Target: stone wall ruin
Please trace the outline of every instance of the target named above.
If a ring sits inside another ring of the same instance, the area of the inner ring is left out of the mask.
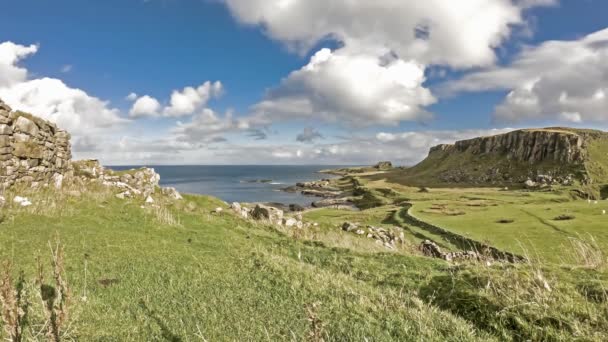
[[[54,124],[29,114],[18,111],[14,111],[0,99],[0,188],[6,188],[19,183],[29,183],[33,185],[40,183],[50,183],[54,178],[61,177],[69,172],[71,156],[70,134],[60,129]]]

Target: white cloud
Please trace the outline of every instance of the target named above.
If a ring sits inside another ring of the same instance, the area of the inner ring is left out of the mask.
[[[292,73],[282,81],[280,86],[269,93],[265,100],[254,107],[255,117],[273,119],[320,117],[328,121],[359,125],[380,124],[394,124],[404,120],[424,120],[431,116],[422,108],[435,102],[433,95],[421,85],[425,80],[423,66],[412,61],[406,62],[400,59],[393,59],[383,64],[379,58],[368,55],[350,55],[341,50],[332,52],[328,49],[322,49],[312,57],[310,63],[301,69]]]
[[[143,95],[145,96],[140,97],[135,100],[133,105],[129,113],[130,117],[134,118],[145,117],[153,117],[158,116],[161,106],[158,100],[147,95]]]
[[[10,86],[16,83],[21,82],[27,78],[27,70],[17,65],[17,63],[28,56],[36,53],[38,49],[37,45],[24,46],[16,44],[12,42],[4,42],[0,44],[0,88]]]
[[[523,23],[522,10],[533,6],[548,5],[555,1],[539,0],[511,1],[507,0],[432,0],[422,1],[384,0],[369,1],[329,0],[224,0],[237,19],[246,24],[263,26],[268,35],[302,51],[308,50],[320,41],[329,37],[342,43],[354,52],[376,54],[380,51],[393,51],[399,56],[405,56],[424,64],[444,64],[456,67],[467,67],[492,64],[495,58],[493,49],[508,37],[511,31],[511,25]]]
[[[120,116],[119,110],[110,107],[109,103],[91,95],[80,89],[70,87],[61,80],[53,78],[29,78],[27,68],[17,65],[22,59],[37,52],[39,47],[35,45],[26,46],[5,42],[0,45],[0,98],[14,109],[29,112],[55,123],[61,128],[69,131],[74,138],[75,152],[79,149],[91,150],[95,147],[90,143],[100,137],[113,133],[117,127],[121,127],[129,121]]]
[[[259,103],[252,108],[257,120],[270,122],[276,119],[310,117],[356,125],[395,124],[401,121],[424,121],[432,116],[423,108],[436,101],[425,85],[424,73],[428,65],[442,65],[454,68],[467,68],[491,65],[497,60],[494,51],[511,33],[513,25],[524,24],[522,13],[526,8],[554,3],[548,0],[525,0],[521,1],[501,0],[431,0],[423,1],[383,0],[371,1],[327,0],[223,0],[241,23],[262,26],[269,37],[283,42],[302,54],[326,39],[337,42],[340,47],[332,51],[323,48],[313,56],[309,64],[289,75]]]
[[[555,119],[568,122],[601,121],[608,121],[608,100],[606,96],[608,90],[608,28],[572,41],[551,41],[545,42],[536,47],[528,47],[508,66],[488,68],[468,75],[460,80],[447,83],[442,90],[446,93],[472,92],[491,90],[509,90],[508,94],[502,103],[497,106],[494,115],[498,121],[514,122],[529,119]]]
[[[67,130],[74,135],[84,134],[92,134],[129,122],[121,117],[117,109],[110,108],[107,102],[88,95],[85,91],[67,86],[62,80],[51,78],[41,78],[17,83],[9,87],[0,88],[0,97],[14,109],[26,111],[56,123],[60,127]]]
[[[210,99],[221,95],[223,90],[222,82],[217,81],[212,83],[208,81],[196,88],[192,87],[187,87],[181,90],[174,90],[171,96],[170,105],[164,109],[165,116],[178,117],[192,114],[199,109],[205,106]]]
[[[132,92],[124,98],[129,101],[135,101],[138,97],[138,95],[136,93]]]

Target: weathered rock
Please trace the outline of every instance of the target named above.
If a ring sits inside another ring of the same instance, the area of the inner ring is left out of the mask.
[[[379,162],[375,165],[374,166],[375,169],[382,170],[388,170],[393,168],[393,166],[391,162],[389,161],[382,161],[380,162]]]
[[[6,203],[6,199],[2,196],[0,194],[0,207],[3,207]]]
[[[347,232],[351,232],[356,230],[358,229],[358,225],[350,222],[344,222],[342,226],[342,230]]]
[[[426,240],[421,243],[420,248],[421,252],[426,256],[437,258],[442,258],[443,254],[440,247],[435,243],[429,240]]]
[[[284,217],[282,224],[286,227],[293,227],[297,225],[298,222],[299,221],[293,218],[289,218],[285,219]]]
[[[306,209],[300,205],[296,204],[290,204],[289,207],[290,211],[297,212],[303,211]]]
[[[254,219],[261,220],[267,220],[273,223],[282,223],[283,211],[276,208],[264,205],[258,204],[254,209],[251,214]]]
[[[29,135],[33,137],[35,137],[38,135],[39,129],[37,125],[31,120],[23,116],[19,116],[15,121],[14,125],[14,129],[22,133],[28,134]]]
[[[147,196],[146,200],[145,201],[146,204],[153,204],[155,202],[153,198],[151,196]]]
[[[171,187],[166,187],[161,189],[161,193],[164,195],[176,200],[180,200],[184,198],[181,195],[175,188]]]

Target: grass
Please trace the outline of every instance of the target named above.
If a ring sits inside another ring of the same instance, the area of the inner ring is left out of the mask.
[[[566,266],[548,264],[468,264],[454,265],[421,256],[415,249],[425,231],[417,231],[400,221],[398,202],[405,199],[431,205],[439,199],[447,201],[458,196],[469,196],[471,203],[500,200],[502,195],[481,189],[480,193],[431,189],[429,193],[419,193],[417,188],[389,187],[393,191],[373,190],[374,196],[382,196],[382,206],[360,211],[323,209],[306,213],[305,219],[319,223],[318,227],[300,231],[273,227],[243,220],[231,214],[223,202],[207,196],[187,196],[180,202],[154,195],[156,207],[143,204],[143,199],[120,200],[105,188],[90,185],[75,197],[73,188],[58,192],[52,189],[35,190],[20,188],[4,194],[9,205],[3,209],[4,220],[0,224],[0,260],[10,261],[12,280],[23,272],[30,303],[28,323],[23,330],[24,339],[44,339],[44,324],[49,321],[36,295],[38,264],[35,259],[56,260],[57,250],[48,246],[59,238],[64,249],[62,262],[71,296],[68,319],[60,330],[61,340],[103,341],[162,340],[179,341],[202,340],[284,340],[333,341],[356,340],[440,341],[557,340],[604,340],[608,338],[606,290],[608,279],[602,255],[590,253],[584,244],[579,246],[580,256],[588,262]],[[388,227],[403,226],[407,231],[408,244],[390,252],[369,239],[344,232],[338,226],[345,221]],[[16,194],[28,197],[34,204],[23,209],[11,201]],[[388,184],[361,179],[363,187],[386,189]],[[466,215],[450,218],[463,220],[471,211],[494,207],[466,206]],[[216,206],[225,208],[224,214],[209,214]],[[549,194],[530,199],[542,203]],[[45,279],[54,279],[51,267]],[[577,221],[585,216],[576,212]]]

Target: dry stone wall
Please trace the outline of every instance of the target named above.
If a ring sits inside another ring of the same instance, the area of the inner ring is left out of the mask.
[[[17,111],[13,111],[10,107],[0,100],[0,188],[6,188],[17,183],[49,183],[55,179],[60,178],[70,172],[71,149],[70,142],[70,135],[65,131],[60,129],[54,124],[29,114]]]

